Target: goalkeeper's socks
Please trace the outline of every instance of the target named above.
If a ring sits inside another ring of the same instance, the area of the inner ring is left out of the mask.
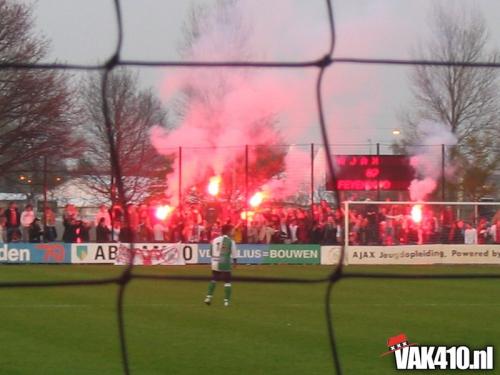
[[[224,284],[224,294],[225,296],[224,301],[224,305],[227,306],[228,306],[231,299],[231,295],[232,289],[231,283],[228,283]]]

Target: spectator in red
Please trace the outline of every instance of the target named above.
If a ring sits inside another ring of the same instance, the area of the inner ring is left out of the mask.
[[[478,244],[485,244],[487,243],[488,235],[488,222],[486,218],[481,218],[479,222],[477,230],[478,234]]]
[[[441,215],[441,243],[450,243],[451,233],[453,226],[454,228],[455,216],[452,207],[448,206],[446,206]]]
[[[14,237],[20,238],[20,224],[21,226],[20,217],[20,213],[15,202],[11,202],[8,209],[5,212],[6,223],[7,237],[7,242],[11,242]]]
[[[492,242],[496,244],[500,244],[500,219],[493,222],[489,230],[490,236],[492,238]]]

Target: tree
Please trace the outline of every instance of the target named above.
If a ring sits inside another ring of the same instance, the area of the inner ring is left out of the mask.
[[[119,69],[109,74],[107,92],[111,123],[114,130],[114,142],[121,168],[126,197],[126,201],[138,202],[157,193],[164,175],[169,171],[169,162],[155,151],[149,140],[149,132],[152,126],[158,124],[165,126],[167,115],[160,102],[150,89],[140,89],[138,81],[138,76],[125,69]],[[84,180],[89,188],[102,197],[102,201],[113,200],[117,198],[110,156],[110,150],[104,118],[101,92],[102,76],[93,74],[88,76],[82,85],[82,105],[83,123],[80,134],[85,135],[86,143],[85,150],[79,166],[81,173],[86,175]]]
[[[77,114],[68,75],[61,71],[53,70],[1,69],[1,63],[38,63],[47,55],[48,41],[34,33],[34,21],[31,8],[27,5],[9,0],[0,0],[0,175],[7,179],[18,178],[5,175],[31,168],[45,157],[58,162],[77,153],[80,143],[74,132]]]
[[[42,159],[35,159],[22,164],[19,169],[13,170],[0,176],[0,185],[3,189],[2,191],[8,193],[16,193],[25,194],[28,201],[40,200],[44,198],[45,194],[70,179],[71,173],[64,159],[49,158],[44,156]]]
[[[497,143],[500,132],[500,103],[498,71],[494,69],[463,67],[456,66],[444,67],[416,66],[412,71],[410,76],[414,101],[402,117],[405,136],[395,149],[406,150],[423,141],[418,125],[423,121],[432,121],[443,125],[457,137],[457,144],[449,148],[448,155],[454,165],[461,166],[456,169],[457,177],[453,184],[448,184],[449,194],[466,199],[476,199],[479,195],[486,194],[493,188],[487,184],[490,177],[499,166],[500,160],[500,150]],[[477,9],[438,8],[434,8],[432,20],[432,38],[417,49],[416,58],[448,62],[492,62],[500,60],[498,52],[488,50],[488,33],[484,19]]]

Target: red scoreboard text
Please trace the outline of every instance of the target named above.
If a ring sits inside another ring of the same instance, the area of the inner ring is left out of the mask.
[[[335,184],[330,175],[327,181],[327,190],[335,190],[407,190],[415,176],[415,172],[413,168],[410,164],[410,157],[403,155],[333,155],[335,178]]]

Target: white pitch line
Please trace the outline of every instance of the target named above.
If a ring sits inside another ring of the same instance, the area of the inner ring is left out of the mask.
[[[500,307],[500,303],[399,303],[340,303],[342,304],[332,303],[333,306],[340,307],[488,307]],[[87,308],[106,307],[115,307],[114,303],[108,304],[17,304],[0,305],[0,309],[33,308],[48,309],[52,308],[57,309]],[[158,307],[201,306],[205,305],[201,302],[197,303],[179,303],[137,304],[125,304],[123,308],[146,307]],[[267,305],[265,306],[284,307],[321,307],[325,304],[318,303],[310,304],[312,303],[296,304],[277,304]],[[239,306],[244,306],[247,304],[243,303]]]
[[[398,303],[375,303],[371,304],[367,303],[366,304],[360,303],[356,303],[352,304],[337,304],[337,306],[361,306],[384,307],[390,306],[411,307],[434,307],[432,306],[441,307],[464,307],[487,306],[500,306],[500,303]]]

